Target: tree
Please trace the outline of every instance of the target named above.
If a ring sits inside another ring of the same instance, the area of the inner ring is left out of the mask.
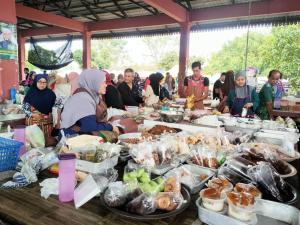
[[[120,66],[120,64],[123,65],[122,62],[124,62],[126,52],[124,50],[124,46],[125,46],[127,42],[126,40],[116,39],[110,39],[108,40],[93,40],[92,42],[91,57],[92,63],[91,61],[91,66],[94,68],[99,68],[110,69],[115,68]],[[78,50],[74,51],[73,56],[74,60],[82,67],[82,50]]]
[[[155,67],[160,66],[160,63],[163,58],[169,58],[167,57],[173,54],[169,52],[178,52],[179,48],[179,36],[169,35],[165,36],[151,36],[143,37],[142,40],[146,48],[145,55],[146,58],[147,56],[148,63],[152,63]]]
[[[75,61],[79,64],[81,68],[83,67],[82,52],[82,50],[75,50],[73,53],[73,57],[74,61]]]
[[[158,64],[160,69],[163,69],[167,71],[169,70],[176,65],[178,65],[179,57],[178,52],[172,51],[165,53],[159,61],[159,63]]]
[[[283,73],[285,78],[288,78],[291,85],[292,85],[293,91],[296,91],[300,84],[300,60],[299,62],[300,54],[300,25],[290,25],[288,26],[273,27],[271,34],[267,38],[266,45],[263,52],[263,56],[266,66],[268,70],[275,69],[279,69]]]
[[[213,54],[209,61],[207,68],[205,69],[208,74],[213,74],[228,70],[245,70],[245,53],[246,47],[247,35],[243,35],[243,36],[235,38],[234,40],[230,41],[224,45],[222,49],[218,52]],[[264,69],[264,64],[261,57],[262,53],[262,45],[264,42],[265,36],[261,34],[253,32],[249,34],[249,40],[247,62],[247,66],[254,66],[260,69],[260,70]]]

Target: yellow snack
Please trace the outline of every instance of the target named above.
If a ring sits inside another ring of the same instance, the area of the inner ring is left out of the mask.
[[[195,97],[196,96],[192,95],[187,97],[186,106],[187,109],[193,109],[194,107],[194,101]]]

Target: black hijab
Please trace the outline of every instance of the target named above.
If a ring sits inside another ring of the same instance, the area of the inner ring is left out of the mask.
[[[161,73],[157,72],[157,73],[152,74],[149,76],[150,84],[152,88],[154,93],[156,96],[160,96],[160,82],[164,77]]]
[[[52,112],[52,107],[53,107],[55,103],[56,97],[55,93],[47,87],[43,90],[39,90],[37,86],[37,82],[41,79],[44,78],[48,83],[48,76],[44,74],[38,74],[35,78],[32,86],[29,90],[24,99],[24,103],[28,103],[41,113],[47,115]]]

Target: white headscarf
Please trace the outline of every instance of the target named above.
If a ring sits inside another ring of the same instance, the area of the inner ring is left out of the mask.
[[[80,92],[74,95],[68,99],[64,107],[61,118],[61,128],[68,128],[72,126],[79,120],[87,116],[96,115],[96,106],[100,99],[98,92],[100,87],[105,81],[105,72],[95,69],[88,69],[83,71],[79,77],[78,83],[79,87],[86,89],[90,94],[84,92]]]

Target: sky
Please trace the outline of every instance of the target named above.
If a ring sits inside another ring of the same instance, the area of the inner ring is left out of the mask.
[[[219,51],[225,43],[235,38],[243,35],[247,33],[248,29],[246,28],[238,28],[236,29],[223,29],[212,31],[191,32],[190,37],[190,56],[196,55],[200,55],[208,58],[215,52]],[[140,38],[126,38],[128,44],[124,47],[130,52],[134,49],[134,54],[131,55],[132,60],[138,64],[144,62],[144,56],[147,49],[145,45],[142,42]],[[56,42],[44,42],[40,44],[43,47],[49,49],[54,49],[63,44],[60,40]],[[250,32],[253,31],[266,34],[271,31],[271,27],[261,26],[263,27],[250,28]],[[72,44],[72,50],[74,51],[82,48],[82,40],[74,40]],[[71,68],[76,70],[78,68]],[[70,69],[69,67],[64,70]],[[29,46],[27,43],[27,48]]]

